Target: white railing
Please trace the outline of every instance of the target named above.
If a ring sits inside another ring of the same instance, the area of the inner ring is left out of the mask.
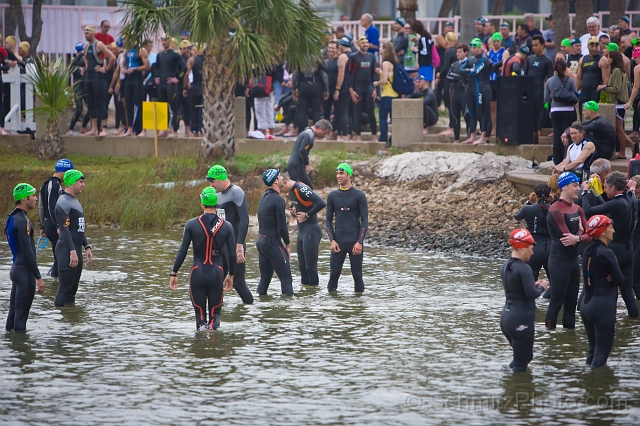
[[[33,117],[34,100],[33,91],[33,86],[26,77],[25,74],[21,74],[19,67],[15,66],[10,69],[8,74],[3,75],[3,82],[10,84],[9,94],[11,109],[6,112],[5,121],[5,131],[24,131],[29,127],[32,131],[36,131],[36,124]],[[21,105],[21,86],[23,83],[25,90],[25,105]],[[34,68],[33,64],[28,64],[26,72],[30,74],[34,72]],[[23,122],[22,115],[24,109],[25,115]]]

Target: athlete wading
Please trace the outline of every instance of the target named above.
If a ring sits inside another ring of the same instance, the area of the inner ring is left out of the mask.
[[[6,220],[5,234],[12,253],[12,264],[9,276],[12,283],[9,304],[9,311],[6,323],[6,332],[25,333],[28,316],[36,291],[36,284],[38,293],[44,293],[45,285],[42,279],[37,265],[34,238],[34,228],[27,215],[28,211],[35,208],[38,199],[34,187],[25,183],[21,183],[14,188],[13,195],[15,202],[15,207]]]
[[[532,256],[536,242],[530,232],[525,229],[515,229],[511,234],[509,242],[512,248],[511,257],[503,266],[501,270],[501,276],[506,297],[506,301],[501,313],[500,326],[503,333],[512,347],[513,351],[513,359],[509,366],[514,372],[525,372],[533,357],[533,349],[535,330],[535,314],[536,308],[535,301],[548,287],[548,283],[544,280],[536,280],[530,266],[526,263]]]
[[[331,192],[327,198],[326,221],[326,230],[331,243],[329,291],[337,290],[339,280],[346,255],[349,254],[352,275],[354,280],[354,287],[356,292],[364,292],[364,284],[362,272],[363,252],[363,244],[368,227],[368,206],[365,194],[352,186],[351,177],[353,173],[352,167],[346,163],[341,163],[336,169],[336,177],[339,188]]]
[[[177,273],[185,260],[189,247],[193,242],[193,262],[190,272],[189,284],[190,296],[195,312],[197,331],[214,331],[220,326],[220,312],[223,300],[223,291],[229,291],[233,285],[236,262],[234,229],[230,224],[216,214],[216,205],[218,201],[218,195],[213,187],[208,187],[203,189],[200,197],[203,214],[188,221],[185,226],[182,242],[175,261],[170,277],[170,287],[173,291],[178,289],[178,282]],[[222,251],[225,247],[229,250],[228,259],[228,275],[224,278]]]
[[[53,277],[58,277],[58,264],[55,253],[56,246],[59,238],[55,212],[57,201],[62,191],[61,184],[64,173],[74,167],[70,160],[64,158],[57,161],[55,167],[55,171],[52,177],[51,177],[44,182],[40,189],[38,212],[40,228],[40,236],[48,238],[51,243],[54,259],[53,264],[48,274]]]
[[[61,307],[74,302],[83,268],[82,248],[84,247],[88,265],[93,259],[91,247],[88,243],[85,232],[85,221],[83,208],[76,198],[82,191],[85,185],[85,177],[80,171],[72,169],[65,172],[63,179],[65,190],[58,199],[55,209],[60,238],[56,247],[56,257],[58,261],[59,277],[59,284],[54,303],[56,307]]]
[[[225,274],[228,273],[230,261],[229,254],[229,250],[235,250],[237,262],[233,276],[233,286],[245,304],[252,304],[254,300],[253,296],[246,283],[245,277],[246,265],[245,261],[246,245],[246,240],[249,224],[249,213],[247,201],[244,191],[238,186],[233,184],[229,181],[226,169],[219,165],[215,165],[208,170],[207,179],[212,187],[216,189],[218,198],[216,207],[217,215],[232,225],[236,243],[236,247],[226,247],[223,251],[223,266]]]
[[[258,238],[256,244],[259,255],[260,280],[257,290],[258,295],[266,295],[273,275],[274,270],[280,280],[282,293],[288,295],[294,295],[290,265],[290,242],[285,215],[285,203],[281,195],[287,180],[277,169],[268,169],[263,173],[262,180],[268,188],[261,196],[258,207]]]

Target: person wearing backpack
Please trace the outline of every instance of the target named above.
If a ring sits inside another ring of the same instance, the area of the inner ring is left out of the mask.
[[[544,108],[550,112],[550,116],[553,127],[553,161],[555,165],[561,163],[565,157],[565,147],[561,140],[562,133],[577,119],[575,108],[575,103],[567,102],[570,99],[564,99],[556,94],[559,94],[562,88],[567,91],[575,95],[577,91],[574,80],[566,74],[567,66],[566,61],[558,59],[554,65],[555,75],[547,80],[544,95]]]
[[[393,89],[394,69],[398,64],[398,60],[395,51],[394,46],[391,42],[387,42],[383,46],[382,56],[381,77],[379,81],[373,81],[373,87],[382,87],[379,111],[380,133],[379,142],[388,142],[388,123],[387,119],[391,116],[392,104],[392,100],[399,97],[398,93]]]
[[[411,24],[412,31],[418,36],[418,66],[419,64],[418,74],[425,77],[425,81],[432,83],[434,76],[434,67],[439,66],[439,58],[436,65],[434,52],[437,52],[435,48],[435,43],[430,33],[424,27],[423,23],[417,19]]]

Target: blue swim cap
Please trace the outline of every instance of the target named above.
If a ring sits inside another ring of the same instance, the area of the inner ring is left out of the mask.
[[[65,172],[74,168],[74,167],[71,161],[65,158],[61,158],[63,159],[58,160],[55,166],[55,171],[58,172]]]
[[[181,35],[184,36],[190,37],[190,32],[186,30],[185,30],[183,31],[182,31]]]
[[[340,45],[346,47],[350,47],[351,43],[348,38],[344,37],[340,39],[339,42]]]
[[[118,47],[122,48],[124,45],[124,39],[122,37],[118,37],[115,42],[117,47]]]
[[[83,42],[79,42],[75,45],[75,49],[77,53],[81,52],[82,51],[84,47],[84,43]]]
[[[558,187],[561,189],[566,186],[574,182],[579,183],[579,180],[577,176],[572,172],[565,172],[560,175],[560,176],[558,180]]]

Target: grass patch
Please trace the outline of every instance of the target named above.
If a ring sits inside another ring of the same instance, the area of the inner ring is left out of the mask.
[[[201,212],[198,195],[207,182],[194,186],[186,185],[185,182],[204,179],[211,164],[196,157],[146,158],[126,158],[68,155],[75,167],[86,175],[86,185],[79,199],[85,211],[87,223],[102,225],[117,224],[126,229],[163,228],[183,223]],[[35,155],[23,152],[15,152],[7,147],[0,147],[0,205],[4,206],[5,215],[10,212],[14,204],[12,193],[14,186],[21,182],[27,182],[38,188],[52,175],[55,162],[39,160]],[[230,162],[219,161],[229,172],[231,181],[238,184],[245,190],[251,214],[256,214],[259,199],[265,188],[261,180],[262,171],[275,166],[285,171],[290,152],[269,155],[257,154],[238,154]],[[312,151],[312,164],[317,170],[312,177],[316,188],[335,184],[335,168],[340,162],[363,160],[371,156],[340,151]],[[152,185],[166,182],[177,182],[172,189]],[[32,221],[37,222],[37,213],[34,209],[30,215]]]

